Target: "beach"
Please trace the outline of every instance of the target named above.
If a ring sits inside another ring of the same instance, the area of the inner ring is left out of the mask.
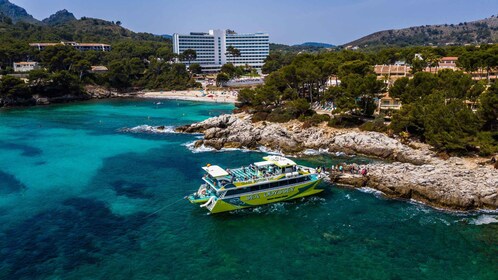
[[[161,91],[147,92],[143,92],[137,97],[148,98],[167,99],[176,100],[199,101],[204,102],[227,103],[237,103],[237,98],[238,92],[228,90],[224,91],[218,90],[213,91],[209,90],[186,90],[184,91]]]

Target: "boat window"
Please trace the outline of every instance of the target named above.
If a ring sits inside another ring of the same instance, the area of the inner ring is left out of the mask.
[[[296,184],[297,183],[297,179],[295,178],[289,180],[289,184]]]
[[[247,192],[247,189],[245,188],[238,188],[234,189],[228,190],[226,195],[228,196],[241,194],[242,193]]]
[[[271,188],[271,184],[264,184],[262,185],[261,186],[262,191],[263,190]]]

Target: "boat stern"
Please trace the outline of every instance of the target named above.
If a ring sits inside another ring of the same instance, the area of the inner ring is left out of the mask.
[[[210,198],[212,195],[208,190],[206,185],[204,184],[199,187],[198,191],[191,194],[185,197],[190,203],[195,204],[203,204],[207,202]]]

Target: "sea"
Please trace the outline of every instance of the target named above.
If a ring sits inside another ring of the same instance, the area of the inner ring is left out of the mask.
[[[457,213],[437,210],[412,201],[386,199],[378,192],[368,189],[357,190],[323,183],[324,192],[316,196],[244,210],[213,215],[183,199],[199,187],[203,173],[201,167],[209,163],[228,167],[237,167],[261,160],[268,151],[194,149],[192,143],[202,136],[174,133],[174,128],[233,111],[233,105],[228,104],[139,99],[133,100],[120,99],[0,110],[0,279],[498,279],[498,214],[494,212]],[[295,159],[298,163],[314,166],[342,163],[367,163],[375,160],[351,155],[328,155],[317,152]],[[160,131],[154,126],[165,126]]]

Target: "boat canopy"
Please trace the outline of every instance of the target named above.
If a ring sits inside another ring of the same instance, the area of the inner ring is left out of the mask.
[[[275,164],[273,162],[267,161],[263,161],[261,162],[257,162],[253,164],[258,167],[258,168],[267,166]]]
[[[269,156],[262,158],[269,162],[276,165],[277,166],[283,168],[292,166],[296,166],[297,164],[293,161],[287,158],[279,156]]]
[[[211,166],[202,167],[202,169],[206,171],[209,175],[215,178],[224,177],[229,175],[224,169],[219,166],[215,165],[211,165]]]

